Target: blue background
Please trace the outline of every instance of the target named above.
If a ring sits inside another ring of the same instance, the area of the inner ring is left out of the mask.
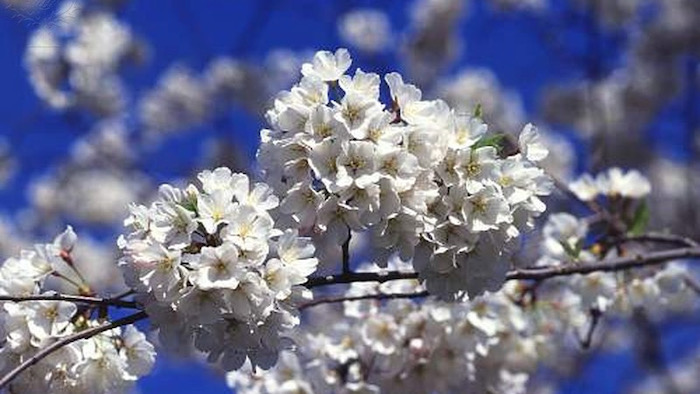
[[[151,47],[150,61],[141,67],[128,68],[124,76],[135,96],[149,88],[172,63],[181,62],[200,72],[212,58],[224,54],[258,63],[273,48],[299,50],[332,49],[342,45],[335,26],[338,17],[354,7],[367,6],[387,11],[395,30],[404,30],[409,20],[409,1],[343,1],[303,0],[290,1],[218,0],[146,0],[129,2],[119,15],[140,36],[146,38]],[[576,80],[591,75],[586,63],[588,43],[586,31],[589,14],[573,11],[566,1],[555,0],[547,18],[541,18],[524,12],[496,13],[485,1],[475,0],[458,30],[466,46],[451,71],[468,66],[489,67],[498,77],[502,85],[521,94],[528,120],[537,121],[540,94],[546,85]],[[26,205],[26,190],[29,180],[48,171],[65,157],[75,138],[88,132],[93,121],[88,115],[52,112],[38,100],[30,86],[22,62],[27,37],[34,27],[15,19],[11,13],[0,11],[0,133],[8,139],[19,161],[19,173],[0,193],[0,212],[10,215]],[[140,158],[140,163],[157,182],[164,182],[197,168],[198,158],[192,154],[192,147],[200,146],[206,136],[217,135],[230,141],[252,162],[261,125],[257,119],[235,109],[224,116],[232,128],[222,130],[209,125],[198,126],[197,133],[184,133],[168,140],[158,151]],[[595,355],[580,375],[562,383],[562,393],[599,393],[618,392],[648,373],[638,365],[631,351]],[[222,378],[203,365],[160,357],[154,373],[138,383],[142,393],[229,392]],[[657,149],[680,160],[688,159],[688,138],[682,117],[683,105],[680,97],[664,108],[656,123],[647,132]],[[665,357],[674,359],[693,350],[698,338],[696,318],[668,323],[662,327]],[[600,36],[597,77],[602,77],[626,61],[622,51],[629,36],[623,31],[603,31]],[[355,65],[381,73],[401,69],[393,53],[370,58],[355,56]],[[556,50],[543,38],[555,33],[563,47]],[[570,134],[572,130],[558,129],[560,133]]]

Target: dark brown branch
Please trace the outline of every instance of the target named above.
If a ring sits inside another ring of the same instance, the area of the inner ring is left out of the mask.
[[[137,321],[145,319],[148,316],[142,311],[97,327],[90,328],[62,338],[42,349],[6,374],[0,380],[0,389],[5,387],[22,372],[40,361],[55,351],[69,344],[82,339],[87,339],[109,330],[135,323]]]
[[[353,296],[343,296],[322,298],[316,299],[300,305],[299,308],[301,310],[306,308],[324,304],[345,302],[346,301],[356,301],[373,299],[378,300],[401,299],[405,299],[420,298],[429,296],[428,291],[422,291],[418,292],[398,293],[378,293]]]
[[[40,301],[63,301],[76,303],[87,304],[102,306],[111,306],[119,308],[123,308],[140,309],[139,305],[135,302],[122,300],[114,298],[104,298],[85,296],[61,294],[58,293],[54,294],[47,294],[23,296],[0,296],[0,302],[13,302],[17,303],[21,302]]]
[[[559,266],[555,266],[512,270],[506,274],[506,280],[543,280],[555,277],[579,274],[589,274],[595,272],[613,272],[659,264],[672,260],[696,257],[700,257],[700,246],[690,248],[681,248],[615,258],[592,263],[566,262]],[[418,279],[418,273],[412,272],[389,271],[382,273],[353,273],[320,277],[310,277],[305,286],[309,288],[338,284],[346,284],[358,282],[377,282],[381,283],[394,280],[409,279]]]
[[[696,257],[700,257],[700,247],[683,248],[668,250],[615,258],[593,263],[565,263],[559,266],[516,270],[509,272],[506,276],[507,280],[542,280],[560,276],[565,276],[577,274],[587,274],[595,272],[614,272],[628,269],[654,265],[672,260]]]
[[[307,282],[303,285],[308,288],[312,288],[320,286],[339,284],[346,284],[360,282],[376,282],[381,283],[394,280],[407,279],[417,279],[419,275],[415,272],[410,272],[390,271],[385,273],[365,272],[354,272],[338,275],[332,275],[320,277],[309,277]]]

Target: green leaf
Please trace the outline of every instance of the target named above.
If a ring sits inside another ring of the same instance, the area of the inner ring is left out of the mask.
[[[639,235],[643,233],[646,229],[650,218],[650,210],[648,205],[646,201],[644,201],[640,204],[639,204],[635,212],[629,227],[629,233],[632,235]]]
[[[473,150],[483,147],[490,146],[494,147],[500,151],[504,145],[505,135],[501,134],[495,134],[497,135],[487,136],[482,138],[477,141],[472,147]]]

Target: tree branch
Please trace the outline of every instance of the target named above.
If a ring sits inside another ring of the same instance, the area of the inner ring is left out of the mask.
[[[69,344],[82,339],[87,339],[109,330],[134,323],[147,317],[145,311],[141,311],[136,313],[100,326],[91,328],[85,330],[62,338],[48,346],[42,349],[6,374],[0,380],[0,389],[4,388],[22,372],[40,361],[55,351]]]
[[[695,257],[700,257],[700,247],[682,248],[664,251],[654,252],[610,259],[594,263],[565,263],[559,266],[516,270],[510,271],[506,276],[507,280],[520,280],[525,279],[542,280],[560,276],[565,276],[577,274],[587,274],[595,272],[612,272],[647,266],[651,266],[671,260]]]
[[[700,257],[700,247],[689,247],[614,258],[593,263],[566,262],[559,266],[554,266],[511,270],[506,275],[506,280],[543,280],[555,277],[579,274],[589,274],[595,272],[614,272],[629,269],[655,265],[672,260],[696,257]],[[379,273],[370,272],[364,273],[352,273],[319,277],[310,277],[304,286],[308,288],[330,285],[360,282],[376,282],[381,283],[389,281],[407,279],[418,279],[418,273],[413,272],[390,271]]]
[[[431,295],[426,291],[422,291],[418,292],[398,293],[377,293],[354,296],[343,296],[322,298],[316,299],[300,305],[298,309],[302,310],[306,308],[323,304],[336,303],[348,301],[355,301],[373,299],[379,300],[396,299],[408,299],[425,297]]]
[[[381,283],[394,280],[409,279],[418,279],[418,273],[414,272],[388,271],[390,272],[354,272],[338,275],[332,275],[321,277],[309,277],[304,286],[310,289],[315,287],[328,285],[341,284],[346,284],[358,282],[376,282]]]
[[[119,308],[123,308],[140,309],[139,305],[135,302],[122,300],[114,298],[104,298],[84,296],[75,295],[57,294],[47,294],[23,296],[8,296],[6,295],[0,296],[0,302],[13,302],[17,303],[21,302],[40,301],[63,301],[76,303],[87,304],[102,306],[111,306]]]

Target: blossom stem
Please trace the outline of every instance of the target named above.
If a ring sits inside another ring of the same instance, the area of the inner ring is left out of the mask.
[[[420,298],[429,296],[428,291],[421,291],[417,292],[397,293],[378,293],[355,296],[345,296],[321,298],[310,301],[299,306],[299,310],[323,304],[336,303],[348,301],[355,301],[373,299],[379,300],[396,299],[405,299]]]
[[[352,234],[348,227],[348,236],[347,240],[343,243],[342,248],[342,270],[343,274],[347,274],[351,272],[350,266],[349,245],[351,240]]]
[[[17,296],[0,296],[0,302],[13,302],[48,301],[61,301],[104,306],[111,306],[119,308],[123,308],[140,309],[139,305],[135,302],[122,300],[114,298],[103,298],[77,295],[57,294],[43,294],[41,295]]]
[[[588,329],[584,338],[579,340],[580,344],[583,349],[588,349],[592,345],[593,335],[599,323],[602,316],[602,312],[599,309],[593,308],[589,312],[590,318],[591,318]]]
[[[103,332],[116,328],[131,324],[148,317],[144,311],[140,311],[131,315],[97,327],[90,328],[62,338],[42,349],[3,376],[0,380],[0,390],[5,387],[21,373],[25,370],[36,364],[43,359],[55,351],[69,344],[79,340],[93,337]]]

